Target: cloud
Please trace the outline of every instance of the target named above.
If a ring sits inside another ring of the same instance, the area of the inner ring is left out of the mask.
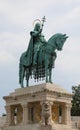
[[[3,13],[4,16],[7,23],[9,20],[9,24],[11,21],[11,23],[20,25],[21,24],[25,24],[26,22],[26,25],[28,21],[29,23],[31,18],[32,19],[37,18],[37,17],[40,13],[38,12],[41,12],[42,15],[42,11],[43,7],[45,9],[49,2],[48,1],[45,5],[45,2],[41,1],[36,1],[38,0],[32,1],[31,0],[29,1],[30,0],[26,1],[27,0],[21,1],[23,0],[19,1],[14,1],[14,2],[11,0],[10,2],[9,0],[6,2],[3,0],[0,5],[0,12]],[[32,20],[31,21],[32,23]]]
[[[77,73],[80,65],[80,57],[79,59],[80,53],[80,43],[79,45],[80,41],[80,38],[72,38],[74,37],[70,38],[72,37],[68,38],[64,45],[63,50],[62,52],[58,52],[57,66],[61,68],[62,68],[62,72],[66,70],[66,73],[73,73],[73,71],[76,72],[77,70]]]
[[[11,55],[7,52],[5,51],[1,51],[0,54],[0,64],[8,64],[13,62],[16,61],[16,58]]]
[[[63,10],[61,9],[64,9],[64,7],[69,7],[67,6],[73,4],[73,1],[72,0],[68,0],[64,2],[63,0],[58,1],[60,0],[55,1],[51,0],[52,1],[47,0],[47,3],[46,0],[42,1],[44,0],[33,0],[35,1],[29,0],[22,0],[18,1],[20,0],[15,1],[17,0],[12,1],[14,0],[10,0],[4,1],[6,0],[1,0],[0,3],[0,13],[3,14],[4,17],[6,21],[4,22],[8,22],[12,24],[17,24],[17,26],[24,24],[30,23],[35,19],[38,17],[38,18],[48,14],[49,19],[51,15],[52,18],[52,15],[57,17],[58,15],[56,15],[58,11],[59,15],[61,13],[63,14]],[[62,10],[62,12],[60,11]]]

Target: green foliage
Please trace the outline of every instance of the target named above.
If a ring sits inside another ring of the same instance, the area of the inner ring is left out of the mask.
[[[71,115],[74,116],[80,116],[80,85],[76,86],[72,86],[72,91],[73,95],[72,100],[72,106]]]

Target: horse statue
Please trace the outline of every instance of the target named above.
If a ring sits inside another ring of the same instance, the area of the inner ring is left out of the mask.
[[[37,79],[37,81],[42,78],[43,80],[45,77],[46,82],[48,82],[52,83],[51,76],[52,72],[52,68],[54,68],[54,65],[56,57],[57,57],[56,50],[61,51],[63,47],[64,43],[68,37],[68,36],[65,35],[67,34],[56,33],[58,34],[53,35],[47,42],[46,46],[42,46],[40,50],[39,51],[37,59],[37,64],[34,66],[32,63],[30,66],[26,66],[25,62],[26,60],[26,56],[25,58],[26,52],[23,53],[20,58],[19,71],[19,82],[22,88],[23,87],[24,87],[23,83],[24,79],[25,76],[26,79],[26,86],[29,86],[29,80],[30,76],[33,76],[34,79]]]

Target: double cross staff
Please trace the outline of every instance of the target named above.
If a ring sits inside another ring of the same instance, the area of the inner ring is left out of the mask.
[[[44,22],[46,22],[46,20],[45,16],[44,16],[41,21],[42,21],[42,28],[43,30]]]

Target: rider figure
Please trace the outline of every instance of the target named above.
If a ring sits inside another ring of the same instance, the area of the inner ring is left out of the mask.
[[[43,35],[41,34],[42,30],[40,23],[36,23],[34,29],[35,30],[30,32],[30,33],[33,38],[33,65],[36,65],[37,63],[38,53],[40,49],[46,42],[46,41]]]
[[[37,58],[38,60],[38,55],[41,48],[43,48],[43,46],[46,46],[46,42],[47,43],[43,35],[42,36],[42,31],[43,25],[40,24],[42,23],[37,22],[35,25],[34,30],[30,32],[31,37],[30,40],[27,51],[26,52],[25,59],[26,57],[25,64],[27,66],[29,66],[33,64],[34,67],[38,62]]]

